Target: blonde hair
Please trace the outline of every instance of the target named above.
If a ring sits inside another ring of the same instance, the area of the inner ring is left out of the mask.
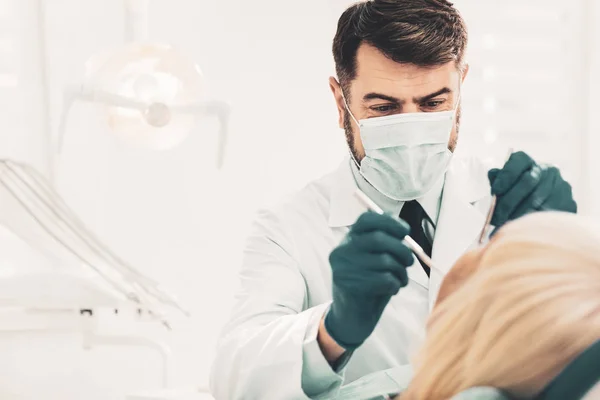
[[[534,396],[572,360],[600,338],[600,235],[581,217],[565,213],[545,212],[530,215],[509,224],[501,229],[479,256],[477,271],[434,309],[424,345],[416,360],[414,378],[406,392],[401,396],[401,400],[446,400],[466,389],[478,386],[490,386],[502,389],[517,398]]]

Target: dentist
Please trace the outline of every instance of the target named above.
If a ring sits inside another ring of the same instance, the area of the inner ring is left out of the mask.
[[[260,212],[248,241],[240,274],[241,285],[231,319],[223,331],[212,372],[211,385],[216,399],[299,399],[326,394],[367,374],[406,364],[423,338],[425,322],[437,295],[444,274],[427,268],[403,245],[402,239],[409,233],[445,272],[468,249],[477,242],[493,194],[498,197],[492,224],[496,227],[530,212],[550,209],[577,212],[570,186],[555,167],[542,167],[523,152],[514,153],[501,170],[486,170],[478,161],[453,158],[459,135],[461,87],[469,71],[464,59],[468,33],[459,12],[447,0],[374,0],[360,2],[345,10],[339,21],[332,48],[338,77],[328,80],[337,106],[339,126],[344,129],[351,156],[336,171],[317,180],[274,208]],[[368,213],[353,194],[358,187],[390,215]]]

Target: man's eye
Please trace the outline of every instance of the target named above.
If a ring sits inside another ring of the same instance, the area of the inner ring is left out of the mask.
[[[377,106],[371,107],[372,110],[379,113],[387,113],[392,111],[397,107],[393,105],[380,105],[382,106]]]
[[[442,100],[433,100],[426,102],[425,105],[426,108],[436,108],[442,105],[446,101]]]

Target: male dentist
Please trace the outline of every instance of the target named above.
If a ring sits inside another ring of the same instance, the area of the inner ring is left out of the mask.
[[[240,274],[241,284],[233,314],[222,335],[210,380],[215,399],[300,399],[325,394],[371,373],[407,364],[423,337],[425,323],[444,275],[423,265],[402,242],[409,233],[445,273],[466,249],[477,243],[493,193],[498,199],[491,225],[498,227],[529,212],[550,209],[577,212],[570,187],[556,168],[540,166],[523,152],[514,153],[501,170],[485,170],[480,163],[452,158],[459,136],[461,87],[469,71],[464,59],[468,33],[459,12],[447,0],[374,0],[355,3],[342,14],[332,46],[337,76],[328,80],[337,106],[339,126],[344,129],[351,156],[336,171],[317,180],[277,206],[260,212],[248,241]],[[389,215],[369,213],[353,194],[358,187]]]

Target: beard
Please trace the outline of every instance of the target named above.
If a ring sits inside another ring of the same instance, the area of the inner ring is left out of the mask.
[[[344,110],[344,128],[346,140],[347,144],[352,156],[356,162],[360,164],[365,155],[359,152],[355,145],[354,134],[353,128],[351,123],[352,119],[349,112],[346,107]],[[456,113],[455,134],[451,134],[448,144],[448,148],[453,154],[457,146],[460,128],[461,117],[462,113],[462,107],[459,103]]]
[[[360,154],[355,146],[353,129],[351,121],[352,121],[350,114],[346,107],[344,110],[344,128],[346,141],[351,154],[354,159],[356,163],[360,164],[361,161],[365,154]]]
[[[448,145],[448,149],[453,153],[454,153],[458,143],[460,127],[462,112],[462,108],[461,104],[459,104],[456,112],[455,127],[454,134],[451,134]]]

